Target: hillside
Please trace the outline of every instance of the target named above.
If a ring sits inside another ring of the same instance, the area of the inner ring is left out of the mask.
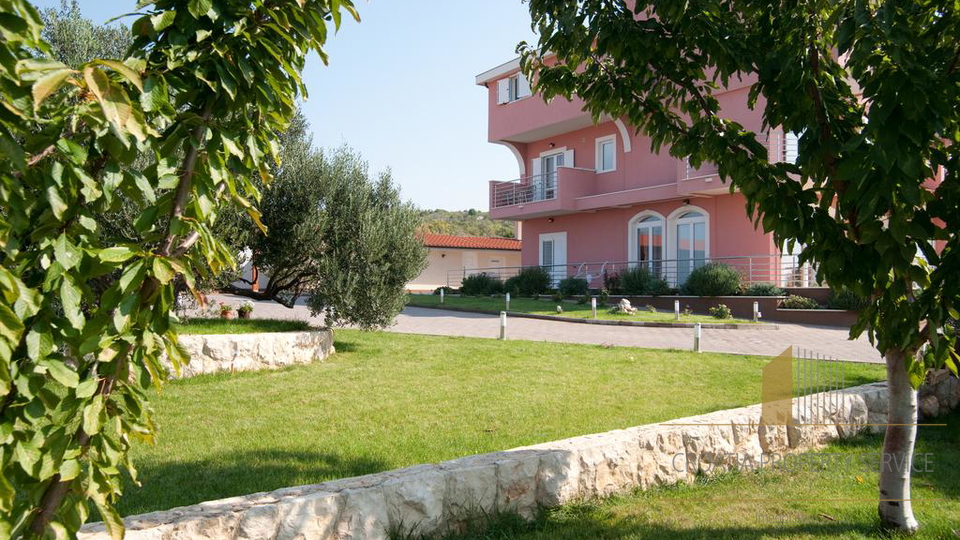
[[[487,213],[473,209],[462,211],[437,210],[422,210],[421,214],[423,222],[422,231],[427,233],[455,235],[460,236],[493,236],[514,238],[514,222],[490,219]]]

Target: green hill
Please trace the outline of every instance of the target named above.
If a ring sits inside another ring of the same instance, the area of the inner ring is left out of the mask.
[[[488,213],[473,209],[461,211],[436,210],[422,210],[421,214],[423,222],[421,230],[426,233],[443,234],[462,236],[493,236],[511,238],[515,236],[513,222],[489,219]]]

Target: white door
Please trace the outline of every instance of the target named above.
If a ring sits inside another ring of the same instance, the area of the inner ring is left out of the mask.
[[[478,261],[477,252],[467,251],[462,253],[462,264],[464,271],[464,275],[471,275],[477,272],[478,265]]]
[[[683,284],[693,269],[706,264],[708,255],[708,243],[706,217],[702,213],[695,211],[689,211],[675,220],[675,247],[677,272],[676,273],[676,284]]]
[[[539,234],[540,260],[540,265],[546,268],[550,273],[553,279],[553,285],[556,286],[561,280],[566,278],[566,266],[567,262],[566,245],[566,232]]]
[[[557,168],[564,166],[564,152],[556,153],[540,157],[540,174],[533,179],[534,187],[533,200],[550,200],[556,197]]]

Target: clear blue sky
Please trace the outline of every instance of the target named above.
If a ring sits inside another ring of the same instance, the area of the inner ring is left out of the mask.
[[[401,185],[404,196],[423,208],[465,209],[472,208],[487,210],[487,180],[517,178],[516,160],[507,148],[486,142],[487,107],[485,89],[474,84],[475,75],[515,57],[514,49],[519,40],[533,41],[526,5],[519,0],[370,0],[356,0],[362,23],[345,22],[339,33],[328,42],[330,65],[325,67],[315,54],[309,61],[304,74],[310,97],[303,107],[313,127],[315,144],[326,147],[348,144],[362,153],[375,171],[391,167],[395,181]],[[136,0],[79,0],[84,15],[98,23],[134,10]],[[60,0],[32,0],[39,8],[59,6]]]

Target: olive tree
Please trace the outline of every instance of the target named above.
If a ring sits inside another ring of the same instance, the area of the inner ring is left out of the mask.
[[[816,263],[821,280],[871,299],[851,332],[854,337],[866,331],[886,360],[890,405],[881,472],[879,514],[884,526],[911,532],[919,528],[910,503],[910,475],[917,423],[917,389],[929,369],[945,366],[957,372],[953,330],[945,329],[949,316],[958,316],[960,254],[956,231],[960,229],[960,45],[960,8],[954,3],[919,0],[777,0],[529,0],[533,24],[540,36],[536,48],[521,44],[523,68],[544,98],[580,96],[596,120],[604,115],[623,119],[650,137],[655,150],[669,144],[669,154],[698,166],[705,161],[716,163],[721,177],[746,197],[748,212],[780,243],[801,243],[801,260]],[[753,78],[748,105],[761,111],[764,125],[800,134],[797,163],[771,162],[761,136],[724,115],[717,96],[731,81]]]
[[[270,185],[263,187],[259,209],[270,234],[265,235],[247,218],[236,211],[227,211],[214,230],[238,251],[249,250],[251,263],[266,277],[266,284],[258,291],[230,285],[228,281],[247,281],[228,272],[219,278],[219,289],[260,300],[272,300],[292,308],[303,294],[316,312],[324,311],[328,323],[348,323],[366,327],[376,327],[388,325],[405,304],[405,285],[420,273],[425,264],[426,250],[417,233],[421,220],[419,211],[412,204],[403,201],[388,171],[372,178],[362,157],[347,147],[326,151],[313,147],[307,120],[298,112],[287,130],[278,136],[281,159]]]
[[[41,16],[26,0],[0,0],[0,248],[0,495],[0,534],[4,537],[72,537],[88,516],[88,502],[93,502],[113,538],[123,537],[123,525],[113,506],[121,493],[122,470],[137,478],[128,450],[135,440],[151,441],[156,432],[147,391],[168,377],[163,352],[174,370],[188,360],[172,326],[173,280],[179,276],[192,287],[197,267],[219,269],[233,264],[232,254],[210,231],[225,203],[240,205],[255,221],[260,218],[252,203],[259,196],[252,178],[268,179],[278,151],[272,134],[284,130],[295,110],[295,95],[304,91],[300,76],[309,50],[322,52],[330,22],[338,27],[343,11],[357,17],[350,0],[142,0],[132,30],[132,43],[124,58],[97,59],[72,66],[60,61],[44,38]],[[96,216],[119,205],[121,192],[136,205],[137,241],[120,240],[100,229]],[[143,154],[151,163],[141,170],[131,165]],[[96,286],[105,275],[113,278],[106,287]]]

